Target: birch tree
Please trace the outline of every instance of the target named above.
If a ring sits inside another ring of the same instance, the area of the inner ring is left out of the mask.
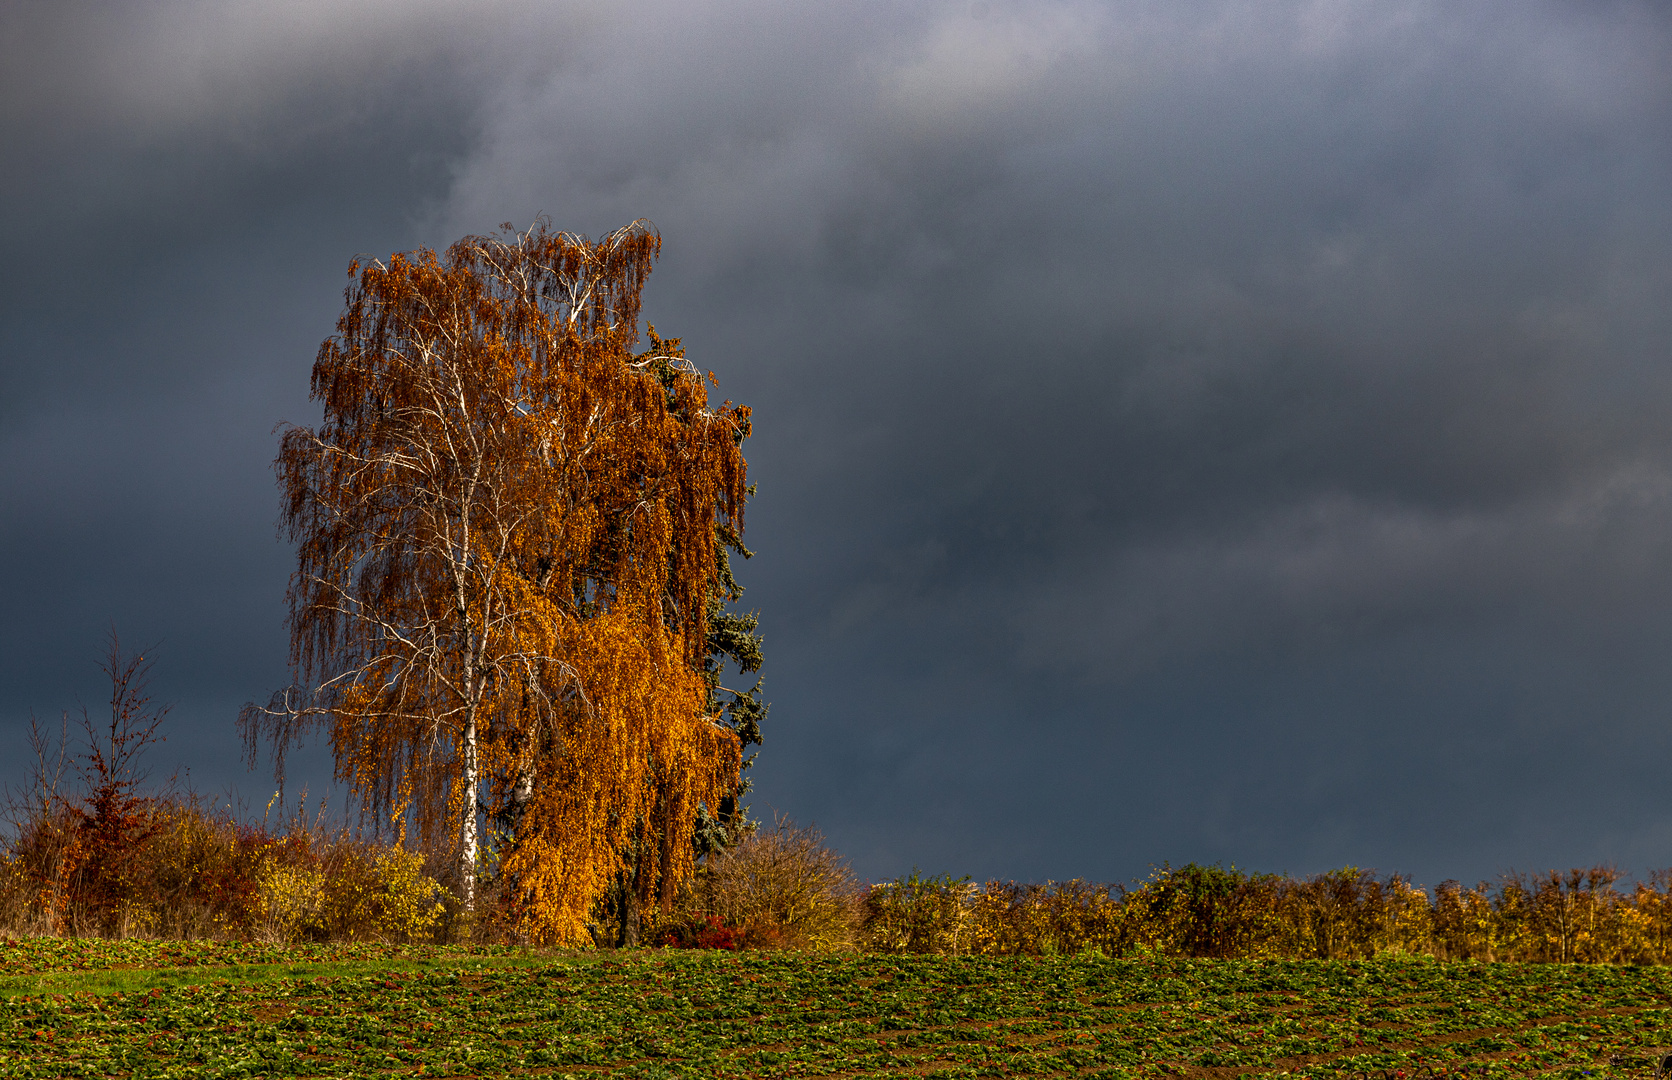
[[[276,467],[284,497],[282,523],[299,552],[288,596],[294,684],[264,707],[246,706],[240,721],[252,759],[265,741],[282,783],[285,750],[316,729],[329,734],[338,774],[372,814],[410,822],[426,840],[456,836],[458,891],[467,906],[474,904],[483,812],[495,809],[518,822],[500,864],[518,886],[518,914],[530,935],[558,944],[582,941],[588,906],[621,868],[623,853],[656,837],[676,841],[658,871],[672,882],[689,874],[692,822],[737,786],[740,740],[712,709],[704,673],[711,599],[725,571],[712,537],[743,526],[749,409],[708,400],[711,381],[651,332],[651,348],[636,354],[641,291],[661,241],[641,222],[592,241],[540,222],[526,232],[464,238],[441,255],[427,249],[351,266],[344,313],[315,358],[311,394],[324,408],[320,426],[285,428]]]

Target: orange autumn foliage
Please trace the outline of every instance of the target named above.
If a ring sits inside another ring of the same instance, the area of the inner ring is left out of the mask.
[[[671,851],[656,872],[676,882],[691,874],[691,833],[699,801],[714,807],[738,778],[738,739],[708,714],[703,670],[709,599],[720,583],[716,526],[742,530],[748,408],[708,402],[708,382],[684,358],[678,341],[649,333],[650,349],[636,354],[641,290],[661,240],[640,222],[593,242],[537,223],[527,232],[463,238],[442,256],[426,249],[352,267],[345,312],[316,358],[311,388],[325,410],[321,426],[287,428],[277,462],[288,532],[300,549],[289,595],[295,687],[242,716],[248,746],[270,740],[282,779],[284,749],[319,726],[330,735],[339,775],[375,814],[410,822],[427,839],[456,834],[460,897],[473,901],[483,810],[510,824],[498,849],[500,871],[515,884],[521,928],[540,942],[580,943],[589,906],[635,844]]]

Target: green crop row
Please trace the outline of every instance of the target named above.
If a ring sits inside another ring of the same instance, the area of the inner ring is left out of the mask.
[[[1343,1077],[1384,1069],[1411,1077],[1425,1067],[1436,1075],[1646,1077],[1672,1038],[1672,969],[1591,965],[1504,965],[1408,959],[1324,962],[705,952],[641,951],[557,957],[518,966],[467,965],[340,977],[231,981],[123,994],[43,994],[0,1001],[0,1076],[268,1076],[503,1075],[684,1077],[898,1076]],[[87,962],[97,963],[105,944],[89,942]]]

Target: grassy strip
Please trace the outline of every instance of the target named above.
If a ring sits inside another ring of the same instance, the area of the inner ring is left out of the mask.
[[[501,968],[524,968],[546,966],[558,961],[544,957],[469,957],[403,958],[330,962],[212,965],[160,968],[133,968],[56,971],[32,975],[0,977],[0,1000],[39,994],[95,994],[140,993],[159,988],[172,989],[230,981],[249,983],[263,983],[294,979],[361,977],[384,973],[467,972]]]
[[[403,945],[375,942],[323,943],[283,945],[243,941],[73,938],[69,937],[0,938],[0,975],[32,975],[50,972],[132,968],[217,967],[313,962],[376,961],[396,958],[417,959],[531,955],[529,950],[496,945]]]

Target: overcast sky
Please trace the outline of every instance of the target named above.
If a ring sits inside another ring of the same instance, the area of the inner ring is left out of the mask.
[[[0,780],[23,780],[27,720],[102,702],[97,660],[111,624],[133,645],[155,643],[157,696],[175,704],[157,772],[187,767],[194,788],[266,802],[271,773],[244,771],[234,715],[288,681],[283,597],[294,554],[276,538],[275,424],[314,422],[308,371],[340,308],[348,262],[549,216],[557,227],[594,234],[648,217],[665,239],[646,314],[756,414],[745,584],[766,636],[768,721],[752,806],[817,824],[870,880],[919,869],[989,878],[1131,880],[1166,859],[1308,874],[1351,863],[1434,882],[1608,861],[1636,874],[1672,865],[1672,13],[1652,2],[878,3],[26,2],[0,8]],[[292,772],[324,789],[330,762],[321,750]]]

